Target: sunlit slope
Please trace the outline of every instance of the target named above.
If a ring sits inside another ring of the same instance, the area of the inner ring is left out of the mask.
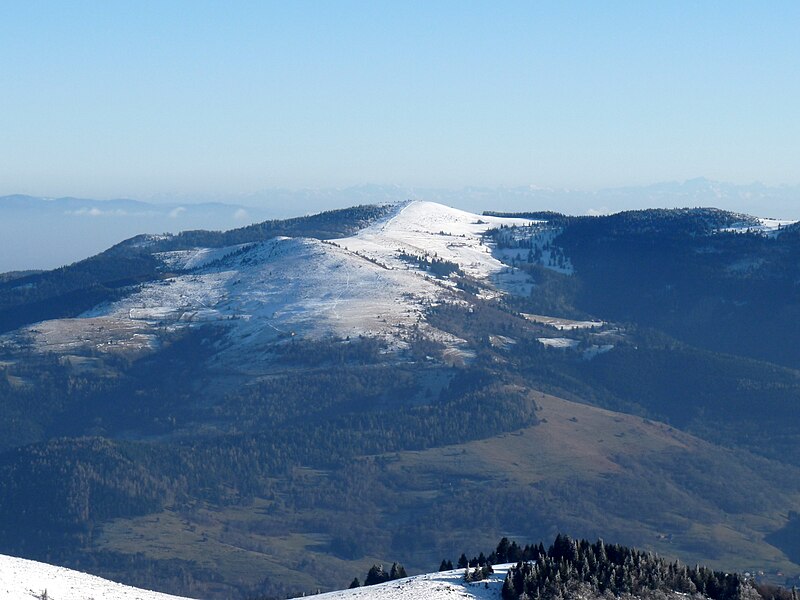
[[[434,203],[416,201],[400,205],[373,224],[350,237],[328,241],[306,237],[277,237],[264,241],[229,246],[154,252],[158,276],[127,289],[121,299],[100,304],[72,319],[55,319],[27,326],[17,335],[6,336],[10,343],[28,344],[40,351],[63,353],[105,352],[139,355],[158,349],[164,335],[205,324],[225,328],[231,350],[230,365],[240,364],[275,342],[294,336],[313,338],[367,335],[380,337],[401,347],[411,335],[421,334],[457,348],[461,340],[427,326],[424,310],[442,302],[469,302],[470,295],[459,291],[451,272],[470,277],[483,297],[507,291],[526,294],[532,289],[529,277],[495,259],[485,232],[502,224],[526,224],[530,220],[483,217]],[[152,237],[128,243],[131,251],[172,242]]]
[[[25,559],[0,555],[0,598],[14,600],[47,598],[53,600],[187,600],[184,598],[127,586],[81,572]]]
[[[545,540],[560,532],[590,538],[607,537],[689,562],[703,561],[718,568],[792,572],[792,561],[763,539],[783,521],[782,508],[800,501],[797,491],[782,491],[784,477],[795,470],[774,470],[765,460],[719,448],[660,423],[576,403],[545,394],[535,394],[540,425],[469,443],[362,458],[345,471],[303,470],[296,472],[289,487],[270,500],[257,500],[252,507],[201,508],[190,518],[171,512],[132,519],[119,519],[105,527],[98,542],[103,549],[121,553],[136,550],[151,558],[170,556],[212,567],[220,565],[244,577],[268,572],[299,584],[303,589],[342,587],[374,563],[399,560],[411,571],[423,572],[464,551],[477,553],[496,544],[498,533],[526,542]],[[347,556],[344,543],[369,523],[380,523],[363,552]],[[305,504],[303,515],[291,509],[290,486]],[[306,568],[313,561],[313,578]]]
[[[318,600],[454,600],[458,599],[493,600],[501,598],[502,585],[509,565],[493,565],[494,573],[481,582],[470,583],[464,582],[464,570],[448,571],[419,575],[371,586],[332,592],[311,596]]]

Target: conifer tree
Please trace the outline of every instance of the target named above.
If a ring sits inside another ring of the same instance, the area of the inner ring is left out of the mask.
[[[393,563],[390,571],[389,578],[391,580],[393,580],[407,577],[407,573],[402,564],[397,563]]]
[[[365,586],[375,585],[384,582],[388,580],[388,576],[383,569],[383,565],[373,565],[368,572],[367,576],[364,583]]]

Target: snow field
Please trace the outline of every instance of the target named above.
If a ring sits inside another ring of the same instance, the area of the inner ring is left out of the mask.
[[[464,582],[464,569],[420,575],[388,582],[378,585],[309,596],[317,600],[451,600],[460,599],[497,600],[501,598],[501,590],[507,571],[512,565],[493,565],[494,573],[484,581],[472,583]]]
[[[219,248],[206,248],[158,253],[165,273],[178,272],[168,279],[146,283],[122,300],[98,306],[73,320],[57,320],[37,324],[32,336],[36,347],[47,350],[76,352],[84,348],[145,351],[157,344],[159,333],[202,323],[217,323],[227,328],[231,360],[261,361],[267,348],[277,340],[298,335],[317,339],[329,335],[342,338],[363,335],[382,337],[394,347],[403,347],[410,331],[417,328],[426,336],[443,341],[457,362],[471,359],[464,341],[434,329],[423,320],[426,307],[444,302],[465,302],[450,278],[438,278],[400,257],[402,253],[456,263],[464,273],[485,284],[479,297],[492,297],[504,292],[530,295],[533,286],[526,273],[502,263],[494,254],[485,232],[501,225],[531,226],[530,220],[486,217],[429,202],[414,201],[397,207],[396,212],[348,238],[326,241],[304,238],[278,237],[262,242]],[[88,337],[80,326],[93,321],[101,325]]]
[[[266,242],[216,250],[212,253],[203,250],[162,254],[162,260],[171,267],[198,264],[202,266],[167,280],[145,284],[140,290],[113,304],[100,306],[82,316],[101,317],[146,324],[153,328],[203,322],[216,322],[228,325],[230,338],[239,342],[240,348],[268,344],[280,337],[302,335],[317,338],[329,335],[340,337],[363,335],[379,335],[393,340],[402,338],[403,331],[419,324],[424,330],[423,313],[425,307],[453,295],[452,290],[410,271],[389,270],[337,246],[314,239],[298,238],[276,238]]]
[[[489,281],[509,268],[492,254],[492,248],[484,238],[487,231],[500,225],[517,226],[529,225],[531,220],[482,216],[432,202],[413,201],[403,206],[391,217],[361,230],[354,236],[334,241],[337,245],[370,258],[391,269],[408,270],[414,268],[399,257],[400,253],[436,258],[458,264],[464,273],[477,279]]]
[[[756,233],[767,236],[773,236],[777,235],[781,228],[797,223],[797,221],[756,217],[757,224],[749,223],[744,223],[721,229],[720,232],[749,233]]]
[[[604,326],[606,322],[600,321],[579,321],[562,318],[523,313],[522,316],[528,320],[537,323],[547,325],[559,330],[572,331],[570,330],[590,329],[594,327],[598,328]]]
[[[0,599],[17,600],[42,598],[44,591],[51,600],[190,600],[185,598],[127,586],[78,571],[25,559],[0,555]],[[464,582],[464,569],[419,575],[388,582],[379,585],[332,592],[306,597],[321,600],[449,600],[459,599],[499,600],[504,579],[511,564],[493,566],[495,573],[484,581],[472,583]]]
[[[576,348],[580,342],[574,339],[559,337],[554,338],[536,338],[543,345],[547,347],[561,349],[567,349]]]
[[[25,559],[0,555],[0,599],[14,600],[39,599],[46,591],[48,599],[55,600],[187,600],[179,597],[130,587],[91,575],[68,569]]]

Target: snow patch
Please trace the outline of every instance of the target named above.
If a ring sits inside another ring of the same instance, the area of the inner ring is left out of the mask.
[[[568,331],[582,329],[600,328],[604,326],[606,322],[600,321],[579,321],[556,317],[523,313],[522,316],[528,320],[533,322],[550,326],[560,330],[564,330]]]
[[[782,228],[797,223],[797,221],[755,217],[753,222],[744,222],[728,227],[720,229],[719,232],[748,233],[753,233],[772,237],[777,235]]]
[[[571,339],[569,338],[558,337],[554,338],[536,338],[543,345],[547,347],[561,349],[570,349],[575,348],[581,343],[577,340]]]

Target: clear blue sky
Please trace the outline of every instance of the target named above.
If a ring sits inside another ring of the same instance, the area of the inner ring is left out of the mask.
[[[272,187],[323,187],[373,183],[439,187],[540,185],[585,188],[638,184],[703,176],[740,183],[758,180],[771,185],[800,183],[800,1],[533,2],[412,1],[150,2],[8,0],[0,5],[0,194],[73,195],[96,197],[140,197],[169,193],[234,194]]]

